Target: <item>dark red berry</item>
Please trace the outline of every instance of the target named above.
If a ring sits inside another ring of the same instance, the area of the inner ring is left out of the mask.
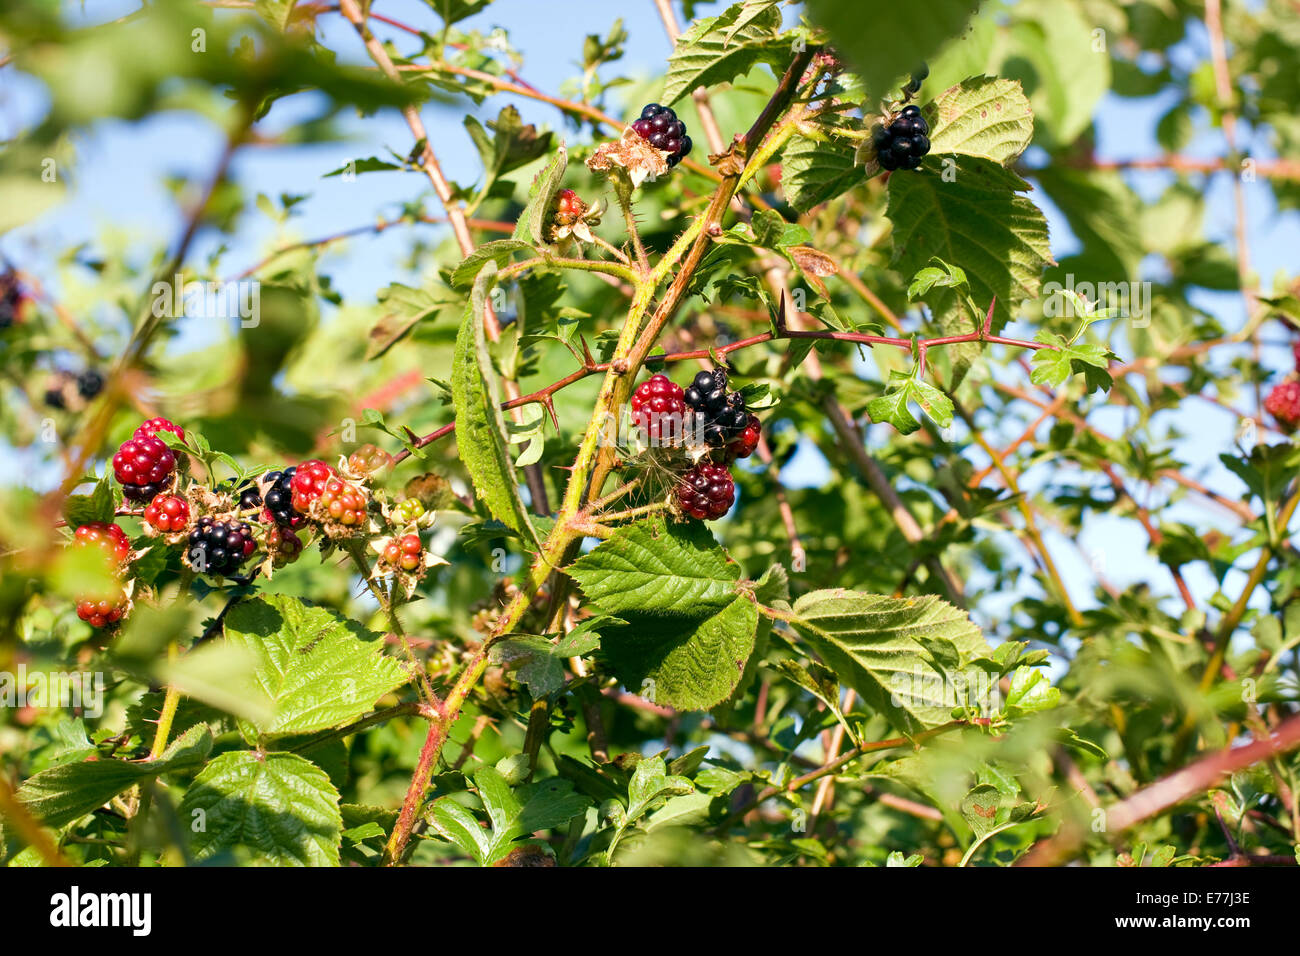
[[[97,628],[104,628],[116,623],[120,620],[125,612],[125,601],[121,599],[111,601],[105,600],[100,601],[88,600],[82,600],[77,603],[76,610],[79,618]]]
[[[631,124],[633,130],[656,148],[667,154],[667,162],[670,167],[676,166],[690,151],[692,144],[685,125],[672,109],[656,104],[649,104],[643,110],[640,118]]]
[[[96,547],[102,550],[114,565],[121,566],[126,562],[130,552],[130,542],[124,530],[114,523],[98,522],[90,522],[75,529],[73,543],[73,547]]]
[[[678,505],[685,514],[701,520],[712,520],[724,516],[735,501],[735,487],[732,477],[725,467],[702,462],[683,475],[675,489],[675,494]]]
[[[1264,407],[1275,419],[1282,429],[1289,432],[1295,430],[1300,423],[1300,381],[1289,380],[1281,383],[1274,388],[1265,401]]]
[[[183,441],[186,436],[182,427],[165,418],[157,417],[144,422],[135,430],[134,437],[155,437],[159,431],[167,431],[175,435]]]
[[[78,394],[84,399],[88,401],[98,396],[104,387],[105,381],[103,373],[97,369],[86,369],[77,375],[76,379]]]
[[[182,530],[188,524],[190,516],[190,506],[186,500],[176,495],[158,495],[145,510],[144,518],[153,528],[165,533],[171,533]]]
[[[122,484],[125,497],[135,501],[148,501],[160,492],[175,468],[175,455],[161,439],[143,436],[130,438],[120,446],[113,459],[113,465],[116,478]]]
[[[653,444],[679,444],[685,435],[687,407],[683,399],[683,390],[664,375],[659,374],[642,383],[635,391],[630,401],[633,424],[645,430]]]
[[[218,521],[210,516],[200,518],[195,529],[190,533],[185,557],[189,566],[198,572],[221,576],[231,575],[257,549],[251,528],[247,523],[232,521]]]

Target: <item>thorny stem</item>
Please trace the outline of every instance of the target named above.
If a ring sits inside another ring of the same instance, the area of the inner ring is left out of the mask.
[[[637,280],[632,302],[568,481],[565,495],[554,526],[515,597],[507,604],[487,641],[470,660],[443,705],[441,718],[433,720],[385,854],[385,864],[395,864],[403,858],[420,805],[449,730],[459,714],[460,707],[486,668],[490,644],[517,627],[525,611],[555,569],[563,566],[573,547],[589,529],[581,527],[580,514],[592,494],[598,495],[613,462],[615,447],[601,442],[609,419],[625,404],[635,377],[661,331],[681,303],[688,284],[710,240],[707,229],[719,223],[735,190],[754,171],[763,139],[794,97],[800,79],[816,50],[810,49],[798,54],[785,73],[775,93],[745,137],[740,155],[729,158],[732,164],[707,210],[660,261],[648,280]],[[641,328],[658,282],[674,268],[678,273],[649,321]]]

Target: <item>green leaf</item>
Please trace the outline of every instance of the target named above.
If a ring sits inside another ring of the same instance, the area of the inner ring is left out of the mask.
[[[802,213],[839,196],[866,180],[866,170],[856,162],[854,147],[846,142],[801,136],[791,139],[782,152],[782,187],[791,206]]]
[[[729,82],[747,73],[759,63],[783,64],[791,58],[792,38],[779,34],[783,18],[773,3],[735,3],[719,16],[702,18],[678,37],[669,60],[662,102],[670,105],[698,87],[710,87]]]
[[[259,732],[271,735],[308,733],[340,726],[370,711],[377,699],[408,682],[409,676],[398,661],[382,654],[380,636],[328,609],[309,607],[294,597],[273,594],[242,602],[231,609],[225,620],[225,641],[254,658],[254,679],[258,689],[273,701],[274,716],[257,724]]]
[[[484,766],[474,774],[474,780],[490,824],[490,830],[482,828],[471,812],[449,797],[436,801],[430,812],[430,821],[438,832],[473,857],[482,866],[489,866],[509,853],[514,842],[535,832],[563,826],[591,805],[588,798],[574,792],[572,782],[562,778],[554,778],[513,790],[499,770]]]
[[[530,635],[511,635],[493,643],[490,654],[508,671],[513,671],[517,680],[524,684],[535,699],[545,697],[559,690],[564,685],[564,665],[569,658],[588,654],[599,645],[599,634],[594,632],[587,621],[556,644],[546,637]]]
[[[1006,703],[1006,713],[1009,718],[1014,719],[1023,715],[1053,708],[1058,705],[1060,698],[1060,690],[1052,685],[1046,674],[1040,670],[1029,667],[1021,666],[1016,669],[1012,676]]]
[[[924,110],[931,123],[931,155],[960,154],[982,158],[1007,166],[1026,149],[1033,137],[1034,125],[1033,113],[1018,81],[980,76],[970,78],[948,89]]]
[[[207,724],[199,724],[191,728],[172,743],[158,760],[130,761],[108,758],[65,763],[37,773],[22,784],[15,796],[44,825],[57,828],[73,821],[102,806],[118,794],[143,781],[171,771],[190,769],[203,763],[211,749],[213,741]]]
[[[477,494],[492,515],[520,535],[522,539],[540,550],[541,545],[530,517],[523,503],[514,466],[508,451],[505,423],[500,410],[497,381],[486,339],[483,323],[486,293],[495,276],[496,266],[488,262],[477,278],[455,346],[452,371],[453,400],[456,411],[456,433],[460,456],[471,476]]]
[[[952,688],[962,676],[940,668],[923,645],[924,640],[941,638],[955,646],[963,665],[992,652],[977,626],[970,621],[966,613],[931,595],[913,598],[896,598],[839,589],[806,593],[794,603],[792,626],[843,682],[854,688],[866,703],[885,716],[906,734],[950,721]]]
[[[427,4],[444,22],[448,26],[481,12],[490,4],[493,0],[424,0]]]
[[[963,799],[960,806],[961,815],[978,837],[988,834],[997,826],[997,817],[1001,802],[1001,795],[995,786],[981,785],[970,790]]]
[[[933,56],[947,41],[960,36],[981,0],[928,0],[924,3],[907,3],[896,0],[856,0],[852,4],[833,0],[807,0],[809,18],[829,32],[832,44],[849,62],[872,98],[880,98],[897,91],[890,85]]]
[[[741,571],[700,522],[669,522],[657,517],[620,528],[613,536],[569,567],[568,571],[591,601],[608,614],[619,615],[625,611],[649,614],[701,616],[720,610],[735,598]]]
[[[381,290],[377,297],[384,312],[368,333],[366,359],[370,360],[384,355],[392,346],[402,339],[418,324],[436,315],[443,309],[458,302],[459,298],[454,298],[443,289],[434,290],[418,289],[398,283],[394,283]]]
[[[232,847],[250,851],[256,864],[278,866],[338,866],[342,824],[338,793],[324,771],[305,758],[288,752],[232,751],[217,757],[200,773],[186,793],[178,813],[182,821],[192,831],[191,848],[196,859],[204,860]]]
[[[745,597],[737,597],[719,610],[704,618],[667,617],[660,615],[623,613],[624,624],[612,624],[602,629],[601,652],[618,679],[631,690],[656,703],[682,710],[709,710],[726,700],[740,681],[754,645],[759,616],[755,604]]]
[[[530,187],[529,196],[525,208],[518,218],[512,239],[536,246],[547,244],[545,229],[555,195],[562,185],[567,165],[567,149],[561,144],[552,158],[538,173]]]
[[[451,275],[451,284],[457,288],[471,288],[480,271],[487,262],[494,262],[499,268],[509,262],[516,251],[533,250],[533,246],[528,242],[516,239],[503,239],[490,242],[478,247],[459,264]]]
[[[62,511],[63,516],[69,528],[74,530],[80,525],[95,522],[113,523],[115,519],[116,499],[107,473],[97,483],[90,495],[70,495],[65,500]]]
[[[639,760],[629,783],[626,822],[630,824],[636,821],[662,798],[688,794],[694,791],[694,784],[687,778],[668,774],[666,766],[661,755]]]
[[[902,275],[912,276],[936,258],[961,265],[967,277],[974,301],[983,309],[996,298],[992,327],[995,335],[1004,327],[1019,304],[1038,295],[1043,270],[1052,260],[1046,220],[1040,208],[1020,193],[1031,188],[1021,177],[989,160],[962,156],[956,163],[954,180],[948,182],[930,166],[939,161],[928,159],[919,172],[890,176],[886,214],[893,223],[893,265]],[[970,314],[953,290],[944,290],[927,298],[945,335],[975,331],[984,316]],[[942,348],[955,367],[953,379],[947,383],[949,390],[955,389],[981,348],[977,342]]]

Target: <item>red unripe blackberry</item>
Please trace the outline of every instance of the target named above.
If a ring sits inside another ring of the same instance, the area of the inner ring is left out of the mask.
[[[201,517],[195,529],[190,533],[185,557],[190,567],[199,572],[222,576],[230,575],[257,549],[251,528],[247,523],[232,521],[217,521],[210,516]]]
[[[565,188],[559,191],[556,196],[556,211],[559,216],[571,222],[581,217],[586,212],[586,206],[574,190]]]
[[[361,446],[349,456],[348,463],[353,472],[360,474],[370,474],[381,470],[392,464],[393,459],[389,453],[373,444],[369,443]]]
[[[358,526],[365,522],[367,502],[366,496],[357,488],[336,477],[327,479],[318,499],[321,508],[331,519],[349,527]],[[294,499],[296,509],[299,496],[295,494]],[[303,474],[300,467],[299,475]]]
[[[188,524],[190,517],[190,506],[186,500],[178,496],[169,494],[156,496],[144,511],[144,519],[154,528],[166,534],[182,530]]]
[[[79,618],[96,628],[105,628],[120,621],[125,611],[125,604],[112,601],[100,601],[82,600],[77,603],[76,611]]]
[[[1300,423],[1300,382],[1289,380],[1276,385],[1263,404],[1265,408],[1285,431],[1293,431]]]
[[[119,566],[125,563],[130,553],[130,542],[124,530],[114,523],[90,522],[75,529],[73,543],[73,547],[99,547],[115,565]]]
[[[135,501],[148,501],[158,494],[175,468],[175,455],[161,439],[148,436],[130,438],[121,445],[113,458],[113,465],[116,478],[122,484],[125,497]]]
[[[292,494],[292,508],[302,514],[307,514],[313,502],[320,497],[328,481],[336,475],[335,469],[320,460],[310,460],[297,466],[290,483]]]
[[[732,477],[725,467],[702,462],[683,475],[675,489],[677,503],[685,514],[701,520],[712,520],[724,516],[735,501],[735,487]]]
[[[186,436],[182,427],[163,417],[157,417],[146,421],[137,427],[133,437],[156,437],[158,432],[167,431],[175,435],[183,441]]]
[[[423,547],[418,535],[409,534],[398,538],[393,538],[386,545],[383,552],[383,558],[388,564],[406,571],[415,571],[423,564]]]
[[[653,443],[674,444],[680,442],[685,432],[685,421],[688,411],[683,395],[683,390],[664,375],[658,374],[639,385],[630,399],[632,423],[646,430]]]

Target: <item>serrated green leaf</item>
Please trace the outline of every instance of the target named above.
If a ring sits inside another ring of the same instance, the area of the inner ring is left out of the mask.
[[[516,251],[533,250],[533,246],[528,242],[513,238],[493,241],[480,246],[472,252],[456,267],[451,277],[451,284],[457,288],[471,288],[480,271],[486,263],[493,262],[499,267],[509,262]]]
[[[997,825],[997,817],[1002,797],[996,787],[989,785],[981,785],[970,790],[963,799],[960,806],[962,816],[977,836],[983,836],[993,830]]]
[[[781,64],[791,58],[792,40],[779,34],[782,18],[779,10],[771,3],[739,3],[729,7],[721,16],[701,18],[678,37],[669,60],[662,102],[669,105],[700,86],[709,87],[729,82],[747,73],[759,63]]]
[[[959,37],[979,5],[981,0],[929,0],[925,3],[901,3],[896,0],[856,0],[851,4],[836,0],[807,0],[808,17],[829,32],[832,45],[846,57],[873,100],[897,91],[890,85],[933,56],[947,41]]]
[[[1011,720],[1023,715],[1053,708],[1060,702],[1060,690],[1052,685],[1046,674],[1035,668],[1021,666],[1016,669],[1012,675],[1006,702],[1006,713]]]
[[[508,452],[505,423],[500,409],[497,381],[485,335],[483,319],[487,290],[495,277],[496,265],[487,262],[476,280],[458,336],[453,356],[452,387],[456,418],[456,433],[460,456],[471,476],[477,493],[492,515],[516,532],[526,542],[540,549],[541,545],[529,514],[523,503],[513,462]]]
[[[215,758],[197,777],[184,796],[178,815],[191,831],[191,850],[198,861],[236,847],[250,852],[257,865],[288,866],[338,866],[342,826],[338,793],[325,772],[304,757],[285,752],[233,751]]]
[[[516,224],[512,239],[536,246],[546,245],[545,229],[555,194],[562,185],[567,165],[567,150],[562,144],[550,161],[545,164],[535,177],[530,187],[527,203]]]
[[[654,518],[624,527],[567,569],[591,601],[608,614],[619,615],[625,611],[647,614],[703,616],[721,609],[735,598],[741,571],[700,522],[670,523],[661,518]]]
[[[893,223],[893,266],[908,277],[927,266],[933,258],[960,264],[967,276],[973,300],[983,309],[996,299],[992,328],[995,335],[1008,323],[1015,307],[1038,294],[1044,268],[1052,262],[1047,223],[1042,211],[1021,192],[1030,188],[1018,175],[989,160],[964,156],[956,160],[955,178],[948,182],[931,167],[939,162],[929,158],[918,172],[890,176],[887,215]],[[974,331],[984,316],[972,316],[952,290],[945,290],[927,298],[944,334],[959,334]],[[943,354],[953,362],[954,375],[947,388],[954,390],[981,347],[976,342],[944,347]]]
[[[707,618],[624,613],[625,624],[612,624],[602,630],[602,654],[619,680],[636,693],[659,704],[681,710],[708,710],[724,702],[738,685],[753,649],[759,616],[753,601],[739,596]]]
[[[118,794],[143,781],[171,771],[189,769],[202,764],[212,747],[212,737],[206,723],[191,728],[172,743],[158,760],[132,761],[108,758],[60,764],[31,776],[17,791],[17,799],[44,825],[57,828],[73,821],[102,806]]]
[[[850,144],[796,135],[782,151],[782,187],[791,206],[801,213],[837,197],[866,180],[865,169],[855,161],[855,148]]]
[[[950,721],[952,689],[959,675],[937,669],[920,640],[927,638],[943,638],[953,643],[964,663],[991,653],[991,648],[965,613],[933,596],[896,598],[838,589],[807,593],[794,602],[792,625],[842,681],[855,689],[863,700],[907,734]]]
[[[366,630],[329,609],[309,607],[294,597],[273,594],[242,602],[230,610],[225,619],[225,641],[253,658],[255,686],[273,702],[273,717],[257,723],[258,731],[270,735],[308,733],[339,726],[368,713],[377,699],[406,683],[410,676],[396,659],[382,654],[381,635]]]
[[[970,78],[948,89],[927,106],[924,112],[931,124],[931,155],[956,153],[987,159],[1005,166],[1019,156],[1029,144],[1033,136],[1033,112],[1018,81],[984,76]]]

